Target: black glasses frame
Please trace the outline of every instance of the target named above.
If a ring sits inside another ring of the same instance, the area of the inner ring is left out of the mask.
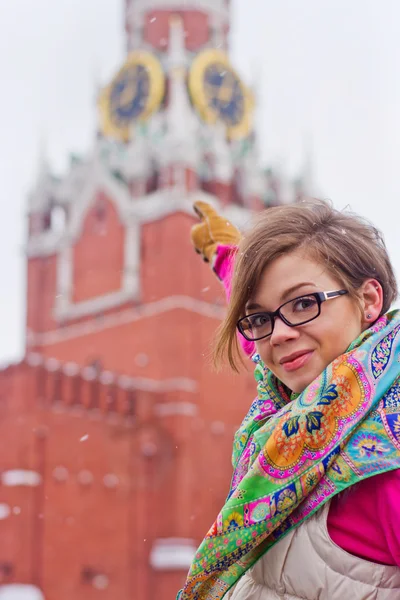
[[[275,311],[271,312],[264,311],[256,313],[253,313],[242,318],[237,322],[237,327],[241,335],[248,341],[257,341],[269,337],[273,332],[276,318],[279,317],[288,327],[296,327],[305,324],[314,320],[321,314],[321,304],[326,301],[349,293],[347,290],[342,289],[342,290],[312,293],[308,294],[303,294],[285,302]],[[281,312],[281,309],[288,304],[305,297],[313,297],[316,299],[318,306],[318,313],[311,318],[299,323],[293,324],[288,321]],[[263,336],[256,338],[251,338],[247,336],[243,328],[242,324],[250,315],[251,317],[258,316],[262,316],[267,315],[271,321],[271,332]]]

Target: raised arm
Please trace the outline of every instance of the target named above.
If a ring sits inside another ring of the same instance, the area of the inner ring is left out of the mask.
[[[226,293],[227,301],[229,301],[235,258],[238,246],[241,239],[241,233],[232,223],[222,216],[209,204],[205,202],[199,201],[194,204],[194,209],[201,222],[192,227],[191,232],[191,239],[196,252],[201,255],[204,261],[210,264],[211,268],[223,285]],[[254,343],[247,341],[238,333],[239,340],[244,352],[248,355],[252,355],[255,350]]]

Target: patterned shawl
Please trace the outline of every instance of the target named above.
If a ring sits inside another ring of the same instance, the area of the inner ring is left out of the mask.
[[[248,568],[288,532],[308,518],[334,495],[368,477],[400,467],[400,334],[400,311],[393,311],[380,319],[351,344],[347,352],[339,357],[299,395],[290,397],[288,391],[263,364],[259,357],[255,357],[258,394],[235,437],[233,456],[234,473],[228,499],[195,555],[184,589],[177,595],[180,600],[220,600]]]

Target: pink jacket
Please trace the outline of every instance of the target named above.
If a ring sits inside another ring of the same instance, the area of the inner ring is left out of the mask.
[[[400,533],[397,525],[400,521],[400,469],[377,475],[363,481],[344,492],[334,497],[331,502],[327,522],[329,535],[336,544],[349,553],[360,557],[375,563],[400,566]],[[230,295],[232,275],[235,251],[235,247],[218,245],[214,266],[214,271],[222,282],[228,299]],[[254,343],[241,339],[241,344],[246,354],[250,355],[255,351]]]

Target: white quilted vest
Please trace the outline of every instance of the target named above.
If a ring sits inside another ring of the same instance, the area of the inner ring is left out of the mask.
[[[275,545],[246,572],[226,597],[230,600],[400,600],[400,568],[396,566],[387,566],[373,563],[350,554],[336,545],[327,534],[327,518],[329,507],[328,502],[322,509]]]

